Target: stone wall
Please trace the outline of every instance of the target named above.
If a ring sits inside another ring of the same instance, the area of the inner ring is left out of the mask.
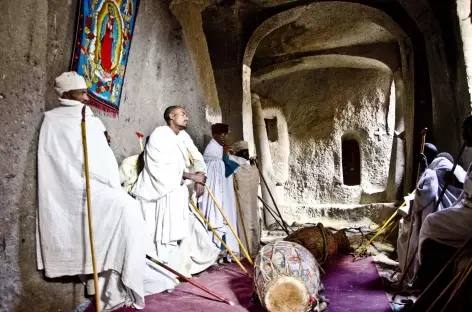
[[[45,281],[43,273],[36,270],[35,241],[35,221],[37,205],[36,164],[37,141],[43,112],[56,107],[56,96],[54,92],[54,78],[69,67],[77,13],[77,0],[1,1],[0,10],[2,17],[0,24],[0,106],[2,110],[0,121],[3,139],[0,144],[0,166],[2,174],[0,182],[0,200],[2,204],[0,215],[0,311],[60,311],[77,306],[83,298],[83,287],[68,280]],[[112,147],[119,161],[140,151],[135,131],[140,131],[147,135],[157,126],[163,124],[163,111],[168,105],[179,104],[185,105],[190,116],[189,131],[199,147],[203,148],[205,132],[210,131],[205,119],[205,110],[202,99],[198,91],[191,60],[183,43],[179,24],[167,8],[167,1],[141,0],[124,86],[119,118],[102,117],[112,139]]]
[[[283,132],[279,136],[282,140],[278,148],[271,143],[272,158],[278,182],[283,184],[283,190],[279,197],[286,205],[310,205],[336,203],[341,204],[365,204],[385,201],[392,147],[395,116],[395,95],[391,96],[392,74],[389,70],[341,68],[331,68],[297,72],[254,86],[254,90],[262,97],[262,104],[267,116],[276,109],[283,110],[286,120],[290,147],[283,140]],[[347,186],[343,184],[341,157],[341,139],[344,135],[354,138],[359,142],[361,161],[361,184],[357,186]],[[284,172],[280,163],[285,158],[288,162],[288,176]]]

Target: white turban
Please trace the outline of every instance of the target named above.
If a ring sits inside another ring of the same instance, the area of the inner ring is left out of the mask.
[[[73,90],[87,89],[86,83],[84,78],[76,73],[75,71],[70,71],[72,72],[65,72],[55,79],[55,89],[58,95],[62,96],[64,92],[67,92]]]
[[[249,149],[248,144],[248,142],[244,141],[239,141],[235,143],[234,144],[233,149],[234,147],[234,152],[237,153],[243,150],[247,150]]]

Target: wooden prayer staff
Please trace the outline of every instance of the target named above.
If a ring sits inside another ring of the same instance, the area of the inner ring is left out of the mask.
[[[81,124],[82,136],[82,140],[84,159],[85,176],[86,188],[86,197],[88,217],[89,236],[90,242],[92,262],[94,283],[95,295],[95,299],[96,311],[100,312],[100,292],[98,284],[98,275],[96,265],[95,252],[93,234],[92,211],[91,207],[90,186],[89,166],[88,159],[87,139],[86,130],[86,120],[85,118],[86,108],[85,104],[82,109],[82,119]]]
[[[286,222],[284,221],[280,211],[278,208],[277,204],[272,193],[264,176],[261,170],[257,161],[257,159],[254,159],[254,161],[259,172],[259,174],[271,198],[277,213],[279,217],[282,221],[282,224],[286,225]],[[283,228],[287,234],[288,236],[288,229],[285,227]]]
[[[410,309],[410,310],[414,311],[413,308],[417,307],[421,302],[423,300],[428,297],[426,295],[429,290],[430,290],[432,286],[443,273],[450,264],[457,259],[458,255],[467,247],[472,243],[472,236],[469,236],[469,237],[465,243],[455,252],[449,261],[445,264],[441,270],[429,284],[426,288],[420,295],[413,305]]]
[[[206,183],[205,186],[210,196],[218,209],[225,220],[228,226],[237,240],[240,247],[243,251],[245,255],[245,256],[251,265],[253,265],[253,262],[248,252],[244,246],[243,245],[240,239],[235,231],[233,227],[225,215],[222,209],[218,203],[211,190]]]
[[[393,222],[394,218],[398,215],[398,211],[406,205],[406,202],[403,202],[402,204],[392,215],[376,233],[368,242],[365,246],[361,248],[359,252],[355,255],[353,260],[354,260],[364,253],[367,249],[370,244],[387,228],[392,224],[389,223]],[[424,128],[421,132],[422,137],[421,148],[421,153],[424,153],[424,148],[426,140],[426,133],[427,135],[428,128]],[[411,229],[413,222],[411,222],[408,237],[408,247],[409,249],[409,245],[412,231],[411,230]],[[417,183],[419,179],[421,170],[420,165],[418,167],[416,183]],[[409,195],[415,194],[416,190],[416,184],[415,185],[415,190]],[[408,249],[407,248],[406,254],[406,258],[408,255]],[[405,260],[405,266],[406,264],[407,259]]]
[[[459,279],[461,277],[462,277],[451,294],[448,300],[441,311],[446,311],[447,306],[451,302],[455,295],[462,285],[470,272],[470,270],[472,267],[472,260],[471,258],[466,266],[463,271],[458,271],[454,278],[446,287],[429,307],[427,311],[428,312],[433,311],[434,306]]]
[[[234,183],[233,183],[236,200],[239,216],[244,233],[246,244],[247,245],[249,249],[249,244],[247,232],[245,224],[242,210],[240,201],[239,192],[239,186],[237,177],[234,174]]]
[[[267,210],[274,219],[276,222],[286,233],[288,235],[290,234],[287,229],[287,225],[288,226],[282,218],[281,222],[285,224],[283,225],[281,224],[277,218],[276,214],[270,206],[258,195],[258,198],[261,202],[266,208]],[[293,228],[290,227],[293,233],[294,232]]]
[[[142,139],[143,139],[144,135],[142,133],[138,132],[136,132],[136,136],[137,135],[141,150],[142,151],[144,151],[144,147]]]
[[[402,274],[399,285],[400,290],[402,286],[405,278],[407,274],[407,270],[409,269],[408,262],[409,249],[413,230],[414,219],[413,216],[412,208],[410,207],[408,214],[411,216],[408,234],[407,246],[404,259],[404,265]],[[425,153],[424,152],[424,148],[426,141],[426,135],[428,130],[429,129],[425,128],[421,131],[422,136],[421,149],[421,154]],[[415,191],[420,178],[421,169],[421,165],[419,162],[417,172],[417,177],[415,187]],[[414,254],[410,256],[414,259]],[[411,263],[413,262],[412,260]]]
[[[245,268],[234,254],[233,252],[227,245],[221,237],[206,219],[201,211],[195,204],[192,199],[191,201],[190,199],[190,204],[193,208],[199,215],[217,238],[228,251],[235,261],[239,266],[245,274],[249,276],[249,274]]]
[[[146,255],[146,259],[147,259],[172,273],[176,275],[181,279],[191,284],[205,292],[210,295],[216,298],[220,301],[225,303],[231,306],[234,306],[234,303],[233,303],[227,299],[224,298],[219,296],[211,291],[205,287],[179,273],[168,266],[160,262],[152,257],[148,255]]]

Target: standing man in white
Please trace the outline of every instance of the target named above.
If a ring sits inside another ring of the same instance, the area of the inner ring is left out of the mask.
[[[225,124],[217,123],[212,126],[212,139],[205,149],[203,156],[207,167],[207,183],[235,231],[237,231],[237,212],[236,199],[233,184],[233,175],[235,171],[239,166],[237,163],[229,159],[229,152],[230,148],[227,144],[226,138],[229,132],[229,127]],[[239,254],[239,247],[237,239],[234,235],[210,196],[206,189],[200,203],[201,209],[207,219],[235,254]],[[209,236],[213,237],[213,241],[218,247],[222,248],[219,241],[213,235],[210,231]],[[231,257],[228,253],[225,260],[231,261]]]

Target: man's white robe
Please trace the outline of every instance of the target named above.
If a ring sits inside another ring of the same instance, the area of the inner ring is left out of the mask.
[[[83,150],[81,132],[81,112],[84,105],[76,101],[60,99],[61,106],[45,113],[41,128],[38,149],[38,197],[37,234],[37,269],[44,270],[47,277],[54,277],[93,274],[89,238],[85,186]],[[86,107],[86,125],[92,212],[96,261],[97,268],[100,273],[100,287],[102,310],[112,310],[124,305],[144,308],[146,255],[151,245],[144,230],[145,224],[137,202],[121,188],[117,162],[103,134],[103,125],[99,119],[93,116],[92,110]]]
[[[183,261],[183,255],[180,244],[189,235],[188,191],[182,176],[186,165],[190,162],[186,148],[183,143],[169,126],[161,126],[154,130],[146,146],[144,158],[145,162],[144,169],[140,174],[132,192],[139,201],[144,215],[148,232],[154,243],[159,260],[176,270],[180,271]],[[173,288],[178,282],[174,279],[168,279],[164,284],[156,285],[155,292]]]
[[[433,212],[442,210],[446,207],[450,207],[460,196],[460,190],[452,186],[448,186],[441,203],[436,210],[436,203],[445,183],[446,171],[452,170],[453,164],[447,158],[439,157],[432,161],[432,162],[421,176],[417,186],[413,204],[411,217],[402,219],[400,225],[399,235],[397,243],[397,250],[400,267],[403,270],[405,263],[405,255],[408,242],[408,234],[410,222],[414,222],[412,230],[408,255],[409,259],[413,256],[415,257],[414,263],[410,268],[409,273],[416,273],[419,267],[418,254],[414,254],[419,242],[419,234],[423,223],[426,217]],[[457,166],[454,173],[457,179],[463,184],[466,173],[460,166]]]
[[[231,154],[230,159],[236,162],[241,166],[236,169],[234,176],[234,180],[236,195],[239,199],[241,211],[239,214],[239,207],[238,210],[238,231],[241,241],[248,251],[251,257],[257,256],[260,245],[261,232],[259,212],[258,201],[259,173],[256,166],[251,164],[245,159]],[[246,233],[244,230],[243,223],[244,222]]]
[[[189,276],[203,271],[215,263],[220,251],[213,243],[207,232],[205,223],[195,211],[193,207],[189,207],[189,234],[188,238],[182,241],[181,246],[184,253],[184,261],[180,273]],[[190,163],[186,167],[185,172],[192,173],[200,172],[207,173],[207,169],[202,155],[189,135],[185,131],[181,131],[178,136],[183,142],[191,159]],[[194,190],[195,183],[190,180],[185,180],[188,189],[189,197],[195,203],[197,202]]]
[[[207,184],[212,191],[217,201],[237,235],[237,214],[236,199],[233,186],[233,174],[225,178],[225,165],[223,161],[223,147],[213,139],[212,139],[205,149],[203,155],[207,169]],[[231,230],[205,188],[205,193],[201,198],[200,207],[205,217],[215,229],[221,237],[225,234],[227,246],[236,254],[239,254],[239,245],[236,238],[231,231]],[[209,233],[216,245],[221,248],[221,244],[211,231]],[[231,257],[228,254],[228,259]]]
[[[464,183],[463,198],[451,207],[447,209],[430,214],[425,219],[419,235],[419,248],[418,255],[421,255],[421,249],[423,244],[426,239],[431,239],[439,243],[447,245],[451,247],[457,248],[461,247],[472,234],[472,185],[471,166],[468,171],[468,176]]]

